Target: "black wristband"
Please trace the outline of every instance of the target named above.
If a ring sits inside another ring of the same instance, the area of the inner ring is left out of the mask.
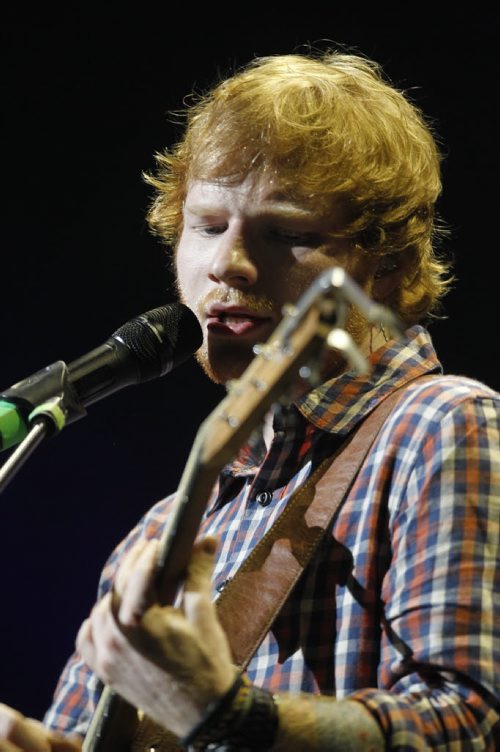
[[[205,714],[199,722],[192,728],[190,732],[181,739],[180,743],[187,748],[192,744],[197,737],[202,735],[204,731],[212,726],[216,726],[219,720],[222,719],[231,708],[233,702],[239,690],[243,683],[243,678],[241,674],[238,674],[234,682],[224,695],[223,695],[216,701],[208,706]]]
[[[273,746],[278,726],[278,713],[274,697],[270,691],[253,686],[245,675],[238,675],[236,680],[225,695],[209,707],[205,716],[181,741],[182,746],[198,752],[250,752],[264,752]]]

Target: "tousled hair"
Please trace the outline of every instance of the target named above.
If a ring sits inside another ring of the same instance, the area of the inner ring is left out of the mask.
[[[418,107],[386,80],[380,65],[360,55],[331,51],[315,55],[280,55],[257,58],[198,98],[185,110],[186,128],[183,137],[174,147],[157,156],[158,170],[144,177],[157,190],[148,214],[149,227],[169,244],[174,245],[182,228],[182,208],[190,182],[203,178],[236,185],[249,174],[270,174],[286,194],[340,219],[331,235],[351,239],[354,252],[390,257],[405,268],[404,278],[387,302],[409,325],[438,310],[439,302],[451,283],[448,264],[434,247],[445,230],[435,215],[435,204],[441,190],[440,168],[441,156],[433,130]]]

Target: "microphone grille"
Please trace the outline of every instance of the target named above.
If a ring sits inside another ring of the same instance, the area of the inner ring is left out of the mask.
[[[167,373],[190,357],[202,344],[202,330],[194,313],[182,303],[172,303],[146,312],[127,322],[114,332],[112,337],[121,340],[133,356],[139,371],[139,382],[159,377]]]

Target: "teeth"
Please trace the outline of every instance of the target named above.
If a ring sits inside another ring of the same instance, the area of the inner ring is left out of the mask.
[[[250,317],[242,315],[227,315],[223,314],[220,319],[225,323],[232,324],[237,323],[241,323],[242,320],[250,320]]]

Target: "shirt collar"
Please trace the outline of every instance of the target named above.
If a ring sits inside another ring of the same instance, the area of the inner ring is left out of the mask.
[[[406,331],[404,340],[391,340],[369,356],[370,373],[362,377],[352,370],[329,380],[303,396],[285,410],[276,410],[273,425],[275,432],[290,430],[306,435],[310,430],[320,430],[339,437],[345,436],[389,393],[421,375],[428,373],[442,373],[442,367],[437,357],[428,331],[418,324]],[[239,450],[235,458],[224,469],[221,475],[242,478],[255,473],[267,453],[260,426]]]
[[[442,367],[437,357],[428,331],[418,324],[406,331],[404,340],[391,340],[372,354],[369,359],[371,368],[369,374],[361,376],[350,370],[328,381],[300,398],[296,404],[298,409],[305,418],[317,428],[340,436],[348,434],[360,420],[390,392],[419,376],[428,373],[442,373]]]

